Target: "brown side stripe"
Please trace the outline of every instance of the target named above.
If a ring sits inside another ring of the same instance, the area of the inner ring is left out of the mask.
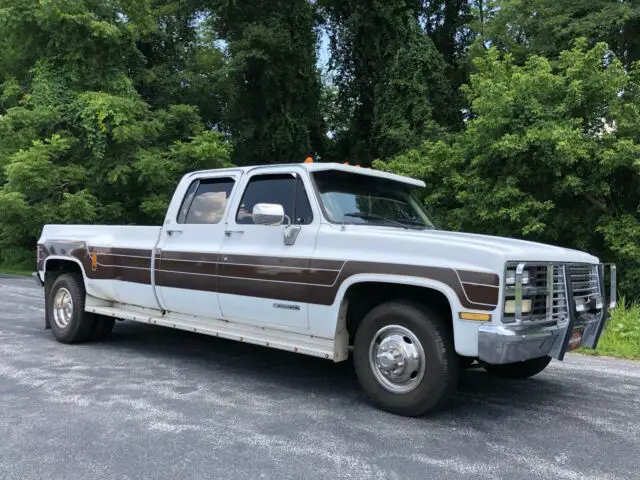
[[[325,305],[332,305],[340,287],[349,277],[359,274],[382,274],[410,276],[436,280],[448,285],[456,294],[463,307],[480,310],[493,310],[498,303],[498,276],[492,273],[453,270],[449,268],[416,266],[368,262],[238,255],[172,252],[168,254],[163,252],[156,260],[156,285],[162,286],[224,293],[286,301]],[[140,249],[98,248],[90,249],[97,254],[98,266],[96,271],[91,270],[91,257],[84,242],[65,242],[42,244],[41,262],[49,255],[66,255],[74,257],[81,261],[88,277],[92,279],[110,279],[151,285],[150,265],[152,251]]]
[[[464,292],[466,293],[466,297],[472,302],[479,303],[488,303],[493,305],[497,305],[499,289],[497,287],[473,284],[463,283]]]
[[[93,247],[92,247],[90,249],[91,253],[95,253],[101,255],[115,255],[127,257],[141,257],[150,258],[152,251],[144,249],[120,248]]]
[[[219,292],[221,293],[272,299],[284,301],[319,304],[318,296],[322,290],[327,290],[329,287],[307,285],[295,283],[289,284],[240,278],[219,278]],[[313,296],[313,302],[309,301]]]
[[[458,276],[460,277],[460,281],[464,283],[470,283],[496,286],[499,286],[499,279],[498,275],[491,273],[470,271],[458,270]]]
[[[157,271],[155,282],[157,286],[187,289],[194,290],[216,292],[218,291],[218,277],[214,276],[204,275],[185,274],[166,271]]]
[[[97,254],[97,261],[100,268],[118,267],[122,268],[124,267],[144,269],[150,269],[150,262],[151,258],[150,256],[144,257],[134,257],[117,255],[107,254]]]
[[[219,264],[219,274],[222,284],[229,277],[255,280],[260,281],[270,281],[300,283],[316,286],[333,286],[338,277],[339,271],[329,270],[315,270],[296,268],[287,268],[268,266],[257,266],[226,264]]]

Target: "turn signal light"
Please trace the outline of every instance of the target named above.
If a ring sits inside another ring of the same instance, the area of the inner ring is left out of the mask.
[[[491,315],[489,314],[484,313],[464,312],[460,312],[459,314],[459,318],[464,320],[481,321],[491,321]]]

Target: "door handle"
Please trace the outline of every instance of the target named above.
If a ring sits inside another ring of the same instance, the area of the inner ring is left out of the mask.
[[[242,230],[225,230],[225,234],[228,238],[229,237],[233,234],[242,234],[245,232]]]
[[[184,232],[181,230],[176,230],[168,229],[167,231],[166,229],[166,234],[170,236],[177,233],[178,234],[180,234]]]

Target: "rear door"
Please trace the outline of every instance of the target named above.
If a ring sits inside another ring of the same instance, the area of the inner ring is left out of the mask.
[[[222,318],[218,300],[218,269],[217,258],[224,236],[225,226],[224,219],[232,196],[241,174],[240,171],[225,171],[219,173],[196,176],[190,182],[181,186],[183,190],[181,202],[179,192],[176,192],[177,199],[172,202],[173,210],[168,212],[156,252],[155,282],[158,299],[165,311],[214,318]]]
[[[320,215],[311,195],[309,179],[299,167],[268,168],[268,170],[257,168],[243,179],[244,191],[235,195],[228,217],[228,224],[220,254],[219,275],[219,301],[224,318],[231,321],[285,326],[297,330],[309,329],[308,318],[309,288],[314,273],[310,269],[310,258],[314,249],[320,222]],[[285,244],[286,225],[263,225],[255,224],[252,217],[253,208],[257,203],[281,204],[295,230],[299,230],[293,244]]]

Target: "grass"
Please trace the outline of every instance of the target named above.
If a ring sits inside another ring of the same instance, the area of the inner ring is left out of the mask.
[[[586,349],[581,349],[576,352],[591,355],[609,356],[618,358],[640,360],[640,304],[636,301],[630,304],[626,303],[624,298],[621,298],[613,312],[608,324],[600,339],[596,350]]]
[[[20,269],[6,268],[2,266],[0,266],[0,273],[3,274],[27,277],[31,275],[31,271],[21,270]]]
[[[19,276],[30,276],[35,268],[34,262],[30,260],[25,261],[9,263],[0,263],[0,273]]]

